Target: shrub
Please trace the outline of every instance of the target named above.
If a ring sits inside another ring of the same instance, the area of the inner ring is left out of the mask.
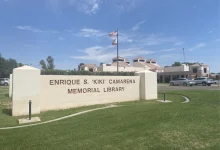
[[[83,71],[67,70],[41,70],[41,75],[91,75],[96,76],[94,75],[101,76],[134,76],[134,72],[95,72]]]

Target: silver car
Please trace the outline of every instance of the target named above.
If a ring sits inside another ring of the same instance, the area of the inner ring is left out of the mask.
[[[188,85],[190,86],[195,85],[195,82],[192,80],[185,78],[177,78],[179,79],[171,80],[170,82],[170,86],[179,85],[189,86]]]
[[[3,85],[8,86],[9,84],[9,79],[7,78],[0,78],[0,85]]]
[[[199,77],[195,79],[194,80],[196,84],[197,85],[202,84],[200,85],[207,86],[205,85],[211,86],[209,85],[214,84],[214,81],[211,79],[207,77]]]
[[[213,83],[216,84],[220,84],[220,80],[214,80]]]

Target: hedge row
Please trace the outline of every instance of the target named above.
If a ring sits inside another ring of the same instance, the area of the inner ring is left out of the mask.
[[[69,71],[63,70],[41,70],[41,75],[93,75],[108,76],[134,76],[134,72],[95,72],[83,71],[67,70]]]

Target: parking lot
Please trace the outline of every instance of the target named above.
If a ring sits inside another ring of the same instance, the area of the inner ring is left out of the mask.
[[[214,85],[216,84],[209,86],[202,86],[198,85],[192,86],[171,86],[168,84],[158,84],[158,90],[220,90],[220,85]]]

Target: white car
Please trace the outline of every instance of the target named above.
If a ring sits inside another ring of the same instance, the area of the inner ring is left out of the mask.
[[[194,80],[196,84],[197,85],[202,84],[200,85],[207,86],[205,85],[212,86],[210,85],[214,83],[213,80],[207,77],[199,77],[195,79]]]
[[[213,80],[214,84],[220,84],[220,80],[214,80],[214,82]]]
[[[9,84],[9,79],[7,78],[0,78],[0,85],[8,86]]]
[[[170,86],[179,85],[189,86],[188,85],[190,86],[195,85],[195,82],[189,79],[185,78],[177,78],[179,79],[171,80],[170,82]]]

